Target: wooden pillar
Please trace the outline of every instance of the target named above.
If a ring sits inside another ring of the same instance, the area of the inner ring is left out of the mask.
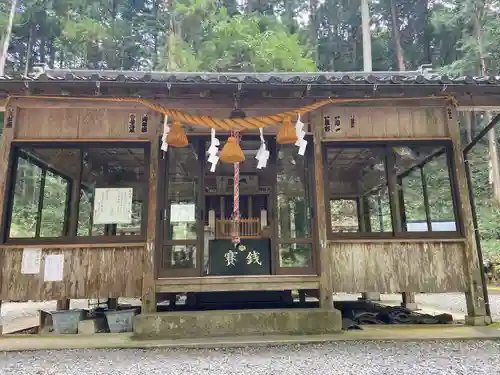
[[[6,201],[5,197],[8,187],[6,186],[9,180],[8,176],[10,168],[9,162],[10,160],[10,156],[11,144],[14,139],[15,135],[15,130],[16,110],[12,110],[12,115],[13,117],[12,124],[8,124],[8,115],[6,111],[4,121],[4,127],[3,134],[0,139],[1,139],[0,150],[0,227],[3,227],[4,223],[2,222],[6,219],[3,215],[4,211],[4,205]],[[0,262],[0,266],[2,266],[3,262]],[[4,237],[2,240],[6,240]]]
[[[147,229],[147,242],[144,250],[143,265],[142,307],[142,312],[156,312],[157,308],[155,286],[155,254],[158,207],[157,200],[157,188],[159,167],[160,149],[160,127],[158,130],[153,132],[154,136],[151,140],[151,149],[149,161],[150,167],[149,172],[148,206]]]
[[[60,311],[61,310],[69,310],[70,308],[70,299],[64,298],[65,299],[61,299],[57,300],[56,310]]]
[[[360,231],[363,232],[371,232],[371,226],[369,208],[369,203],[367,197],[362,197],[357,200],[358,204],[358,216]],[[358,300],[369,301],[380,301],[381,299],[380,293],[376,292],[363,292]]]
[[[108,298],[106,303],[109,310],[116,310],[118,306],[118,298]]]
[[[4,215],[3,217],[6,189],[9,189],[6,185],[8,180],[9,167],[11,144],[14,138],[14,131],[16,111],[12,111],[13,117],[12,126],[7,126],[8,113],[5,113],[3,134],[0,138],[0,228],[2,228],[4,224]],[[3,260],[4,256],[3,252],[0,252],[0,275],[2,275],[2,269],[6,264]],[[0,318],[0,335],[3,335],[3,328],[2,319]],[[6,292],[2,291],[2,285],[0,285],[0,296]],[[1,313],[2,301],[0,298],[0,317]]]
[[[451,167],[450,169],[457,186],[453,186],[452,191],[458,204],[456,212],[459,216],[459,222],[463,235],[466,240],[464,244],[464,260],[463,270],[466,275],[467,285],[467,289],[465,293],[467,309],[466,323],[470,325],[486,325],[491,323],[491,318],[486,313],[481,275],[483,265],[479,263],[479,259],[474,234],[474,228],[472,216],[472,210],[470,202],[466,172],[462,148],[460,142],[460,134],[457,111],[454,107],[448,106],[443,114],[447,122],[449,134],[452,139],[452,156],[450,162]]]
[[[328,246],[327,236],[326,217],[325,209],[327,209],[327,202],[325,202],[325,174],[323,162],[323,156],[321,140],[322,140],[323,129],[320,121],[315,121],[312,125],[314,149],[314,154],[315,208],[315,217],[317,226],[318,236],[317,246],[319,246],[318,257],[318,267],[320,274],[320,307],[330,309],[334,309],[333,300],[333,282],[330,277],[330,270],[329,272],[331,258],[329,255],[330,250]]]

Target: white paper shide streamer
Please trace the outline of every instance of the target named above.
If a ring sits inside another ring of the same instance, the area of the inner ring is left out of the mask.
[[[170,130],[170,128],[168,125],[168,116],[165,115],[163,129],[162,141],[161,148],[162,151],[167,152],[168,148],[167,137]]]
[[[261,128],[259,129],[260,135],[261,145],[257,153],[256,158],[258,160],[257,169],[261,169],[266,167],[270,154],[270,153],[266,148],[266,146],[263,134],[263,129]]]
[[[299,147],[298,154],[302,156],[305,155],[306,148],[308,143],[304,138],[306,134],[304,130],[304,128],[305,124],[301,121],[300,115],[299,113],[295,127],[296,131],[297,140],[295,144],[295,145]]]
[[[219,161],[219,157],[217,155],[219,151],[218,146],[219,148],[220,142],[215,136],[215,129],[211,129],[211,142],[208,151],[208,162],[212,164],[211,169],[210,167],[210,172],[215,172],[216,167]]]

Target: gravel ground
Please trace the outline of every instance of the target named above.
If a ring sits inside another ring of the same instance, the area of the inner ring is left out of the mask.
[[[459,312],[466,314],[466,305],[464,293],[447,293],[445,294],[422,294],[416,295],[416,302],[426,306],[431,306],[443,310]],[[492,318],[495,320],[500,320],[500,294],[489,293],[490,308],[492,313]]]
[[[73,350],[46,352],[7,353],[0,356],[0,374],[18,375],[74,375],[78,374],[99,375],[126,374],[130,375],[179,374],[191,375],[208,374],[227,375],[231,374],[272,375],[317,375],[354,374],[358,375],[377,374],[397,375],[464,374],[497,374],[500,367],[500,342],[439,342],[413,342],[352,342],[299,346],[221,350]]]

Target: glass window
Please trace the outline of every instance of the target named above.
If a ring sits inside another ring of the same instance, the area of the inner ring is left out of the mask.
[[[369,225],[366,225],[364,232],[377,232],[381,233],[394,231],[391,216],[391,212],[388,188],[386,185],[365,195],[367,206],[366,204],[367,213],[369,216]]]
[[[163,258],[163,269],[191,269],[196,268],[196,245],[167,245],[165,251],[163,255],[167,255],[168,256]]]
[[[10,202],[11,208],[10,225],[7,232],[8,238],[17,239],[55,238],[98,236],[135,236],[144,234],[143,229],[145,223],[143,215],[147,198],[147,182],[149,178],[149,163],[146,159],[146,148],[142,146],[129,146],[113,148],[95,145],[90,146],[80,143],[75,145],[68,144],[63,148],[45,144],[38,146],[15,146],[13,154],[14,159],[14,168],[12,180],[14,195]],[[131,217],[108,223],[96,224],[94,214],[96,190],[101,188],[112,189],[130,188]]]
[[[169,223],[167,240],[197,240],[196,206],[199,182],[199,162],[194,148],[191,145],[186,148],[173,148],[167,153],[168,161],[168,174],[167,178],[168,184],[167,188],[168,194],[167,201],[167,215]]]
[[[276,208],[278,223],[278,239],[279,245],[280,267],[289,268],[303,268],[312,267],[312,233],[311,210],[312,201],[310,191],[310,178],[311,168],[308,168],[309,153],[304,156],[298,155],[296,146],[292,145],[279,146],[277,157],[277,181],[276,185],[277,195],[277,203]]]
[[[441,154],[427,163],[422,167],[424,174],[426,188],[428,197],[429,213],[432,231],[455,231],[456,227],[455,222],[456,222],[451,185],[446,154]]]
[[[66,214],[68,205],[69,193],[69,181],[66,179],[50,171],[46,171],[43,195],[43,202],[41,214],[41,226],[40,233],[41,237],[59,237],[64,236],[66,229],[66,223],[68,218]]]
[[[327,180],[327,190],[329,206],[328,215],[330,219],[330,232],[340,234],[360,232],[369,233],[392,232],[392,225],[386,175],[385,154],[385,147],[376,145],[364,147],[359,147],[354,144],[349,147],[342,147],[328,147],[325,151],[325,173]]]
[[[301,238],[311,238],[310,201],[307,190],[309,186],[304,157],[297,154],[297,146],[282,146],[278,152],[277,159],[278,168],[277,179],[277,199],[278,229],[279,238],[286,240]]]
[[[357,200],[353,199],[330,199],[330,213],[332,230],[335,232],[358,232],[359,230],[358,205]]]
[[[280,244],[279,247],[280,263],[280,267],[287,268],[306,268],[312,266],[312,243],[290,243],[288,244]]]
[[[409,232],[453,232],[457,230],[453,195],[451,185],[451,179],[448,166],[448,156],[444,147],[402,147],[393,149],[396,155],[396,167],[402,174],[400,181],[402,188],[403,203],[404,229]]]
[[[16,187],[12,204],[11,222],[9,234],[10,238],[36,238],[36,231],[42,183],[43,170],[24,154],[18,157],[14,186]]]
[[[353,235],[357,232],[356,236],[380,233],[386,236],[397,235],[401,232],[425,232],[429,231],[450,232],[457,232],[456,204],[452,189],[452,183],[449,167],[448,144],[443,142],[427,142],[415,141],[410,143],[396,141],[383,144],[376,142],[325,143],[325,173],[327,177],[326,188],[327,200],[330,206],[328,212],[330,229],[329,237],[333,238],[343,235]]]
[[[198,276],[199,265],[197,259],[198,253],[197,249],[198,233],[198,198],[200,185],[201,165],[195,145],[191,144],[184,148],[170,148],[166,154],[166,184],[165,220],[162,220],[163,226],[163,243],[161,259],[160,277],[177,276]]]
[[[405,211],[404,210],[405,220],[405,230],[410,230],[418,228],[427,231],[426,209],[424,203],[424,193],[421,169],[410,171],[401,181],[403,194],[403,200]]]
[[[79,211],[77,236],[133,236],[141,234],[143,204],[147,199],[147,191],[144,181],[149,180],[145,173],[145,153],[143,148],[95,148],[84,149],[81,154],[81,173]],[[127,188],[132,189],[131,218],[129,222],[115,223],[95,223],[94,210],[96,194],[96,190],[105,188],[114,188],[118,189]]]

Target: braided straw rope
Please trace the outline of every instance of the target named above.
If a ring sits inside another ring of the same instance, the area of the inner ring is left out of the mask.
[[[146,107],[163,114],[174,120],[178,120],[186,124],[229,131],[234,130],[254,129],[263,128],[280,123],[287,118],[305,114],[332,103],[350,103],[392,101],[439,100],[444,100],[455,106],[457,105],[456,99],[451,96],[434,96],[407,98],[365,98],[345,99],[331,98],[318,101],[310,105],[298,108],[291,111],[283,112],[269,116],[262,116],[226,119],[209,116],[204,116],[192,115],[157,104],[151,100],[140,98],[110,97],[80,97],[58,96],[38,96],[9,96],[5,104],[6,109],[12,99],[21,98],[55,100],[70,100],[124,102],[140,104]]]

